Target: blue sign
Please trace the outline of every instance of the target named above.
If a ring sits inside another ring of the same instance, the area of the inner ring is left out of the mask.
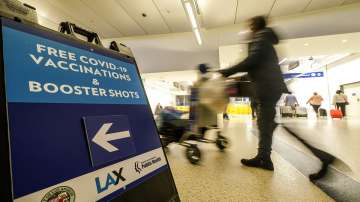
[[[321,72],[315,72],[299,73],[287,73],[283,74],[284,79],[299,78],[309,78],[324,77],[324,72],[320,71]]]
[[[74,195],[80,201],[106,201],[127,192],[124,186],[129,187],[139,186],[151,177],[162,172],[168,172],[167,161],[161,148],[161,144],[148,102],[145,94],[137,68],[133,59],[124,57],[112,51],[100,48],[65,37],[59,33],[33,27],[8,20],[2,19],[3,54],[6,88],[6,95],[11,158],[13,196],[15,200],[26,201],[42,201],[43,197],[50,198],[61,190],[74,190],[69,194]],[[154,157],[160,157],[163,161],[151,167],[141,175],[137,174],[133,166],[135,161],[142,161]],[[108,173],[112,173],[111,181],[115,179],[117,183],[103,182]],[[173,182],[170,178],[168,187],[172,187]],[[47,188],[56,186],[54,191]],[[97,182],[95,176],[99,177]]]
[[[5,62],[5,66],[12,66],[12,68],[6,69],[6,81],[8,92],[8,101],[13,102],[54,103],[75,103],[120,104],[146,104],[146,99],[142,90],[140,80],[137,74],[137,70],[134,64],[97,54],[89,51],[85,52],[81,49],[75,47],[36,36],[28,33],[20,32],[12,28],[4,27],[3,32],[4,36],[12,36],[3,41],[7,51],[4,52]]]
[[[91,155],[93,165],[98,166],[111,161],[120,159],[135,154],[136,151],[134,143],[131,136],[131,128],[128,121],[127,116],[118,115],[114,116],[95,116],[83,117],[84,121],[86,133]]]

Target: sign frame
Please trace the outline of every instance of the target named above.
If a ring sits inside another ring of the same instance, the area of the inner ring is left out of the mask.
[[[3,38],[3,31],[4,23],[17,23],[21,26],[26,26],[30,29],[36,29],[58,39],[65,40],[74,47],[89,51],[90,50],[100,55],[106,55],[107,57],[120,58],[127,61],[135,66],[136,72],[139,78],[140,86],[144,93],[144,99],[145,99],[147,108],[150,109],[149,101],[143,84],[137,64],[135,59],[117,52],[80,40],[49,29],[36,24],[32,24],[17,22],[1,17],[0,22],[1,27],[0,34],[0,44],[1,48],[0,61],[0,74],[1,78],[0,85],[0,130],[2,133],[0,140],[0,159],[2,163],[0,174],[1,179],[2,179],[0,184],[2,188],[0,199],[2,201],[13,201],[14,197],[11,162],[11,156],[10,135],[9,124],[8,103],[6,90],[4,58],[3,53],[4,53]],[[178,193],[164,148],[161,145],[161,149],[164,155],[168,168],[161,172],[166,172],[173,195],[169,201],[180,201]],[[142,191],[138,189],[148,181],[144,182],[118,196],[109,200],[121,201],[121,197],[132,190]],[[158,132],[154,118],[150,118],[156,129],[157,136],[160,140],[159,132]],[[153,178],[161,174],[158,174],[151,177]],[[114,162],[114,164],[121,162],[122,161]],[[130,199],[131,195],[126,199]],[[132,195],[137,195],[133,193]]]

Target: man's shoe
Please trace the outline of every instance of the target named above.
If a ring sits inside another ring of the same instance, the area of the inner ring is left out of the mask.
[[[324,177],[326,174],[328,169],[328,165],[330,164],[324,164],[324,162],[319,172],[309,175],[309,178],[311,182],[315,183],[315,181],[320,179]]]
[[[272,159],[266,160],[265,160],[261,158],[256,157],[252,159],[242,159],[241,162],[244,165],[250,167],[262,168],[263,169],[273,171],[274,169],[273,164],[271,160]]]

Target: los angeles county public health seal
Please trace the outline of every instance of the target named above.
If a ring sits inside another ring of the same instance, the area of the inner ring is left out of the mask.
[[[65,186],[59,186],[61,187],[57,187],[51,190],[42,198],[41,202],[75,202],[75,192],[71,187]]]

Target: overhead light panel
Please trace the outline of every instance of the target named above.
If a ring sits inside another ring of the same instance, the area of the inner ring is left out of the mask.
[[[200,32],[200,28],[197,22],[194,10],[192,6],[190,1],[184,0],[182,1],[188,17],[190,21],[192,27],[192,31],[194,32],[196,40],[199,45],[202,45],[202,41]]]
[[[198,44],[201,45],[202,45],[202,41],[199,29],[197,28],[193,30]]]
[[[244,35],[250,33],[250,31],[248,30],[243,30],[245,31],[240,31],[236,34],[240,35]]]
[[[185,5],[186,10],[188,14],[193,30],[194,29],[198,28],[198,27],[194,13],[191,5],[190,2],[186,2]]]

